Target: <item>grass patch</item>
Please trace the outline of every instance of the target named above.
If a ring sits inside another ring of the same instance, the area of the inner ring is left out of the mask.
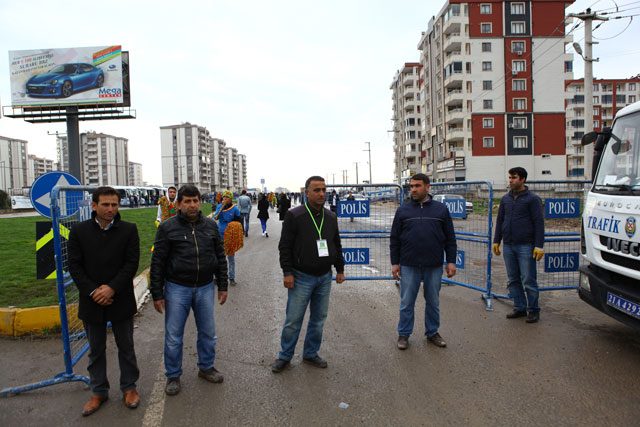
[[[44,221],[45,217],[33,217],[7,218],[0,219],[0,234],[2,241],[0,248],[0,301],[0,307],[13,306],[23,308],[54,305],[58,302],[55,280],[36,280],[35,239],[35,222]],[[120,212],[123,220],[137,224],[140,241],[140,262],[138,274],[150,266],[151,250],[156,231],[154,223],[157,212],[157,207],[136,209],[121,208]],[[211,210],[210,206],[203,206],[203,212],[208,214]]]

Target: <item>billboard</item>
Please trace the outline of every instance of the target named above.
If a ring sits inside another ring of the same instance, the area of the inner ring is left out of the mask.
[[[123,71],[123,59],[120,45],[109,46],[11,51],[9,53],[12,106],[33,106],[107,104],[124,104]]]

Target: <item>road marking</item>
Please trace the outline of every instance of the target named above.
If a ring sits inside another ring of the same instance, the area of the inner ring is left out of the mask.
[[[165,403],[165,396],[164,389],[165,379],[163,362],[161,362],[155,382],[152,391],[142,424],[145,427],[159,426],[162,422]]]

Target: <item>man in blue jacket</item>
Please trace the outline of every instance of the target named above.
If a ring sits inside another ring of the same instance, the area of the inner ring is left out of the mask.
[[[429,179],[425,174],[419,173],[410,178],[411,201],[402,205],[396,212],[393,222],[390,238],[390,251],[393,277],[400,280],[400,314],[398,326],[398,349],[403,350],[408,347],[408,339],[413,331],[414,321],[414,308],[421,281],[424,281],[425,313],[425,334],[428,341],[439,347],[446,347],[446,343],[438,331],[440,325],[439,306],[439,296],[443,267],[443,256],[446,256],[446,275],[450,278],[456,274],[455,260],[457,248],[453,223],[448,210],[444,204],[433,200],[429,193],[430,185]]]
[[[523,167],[516,167],[509,170],[509,183],[510,191],[502,197],[499,208],[493,243],[493,253],[497,256],[501,255],[500,242],[504,241],[504,258],[508,279],[508,286],[509,294],[514,303],[514,310],[505,317],[511,319],[527,316],[526,323],[536,323],[539,319],[539,313],[540,309],[538,304],[539,294],[535,262],[543,258],[544,228],[544,222],[541,199],[534,193],[529,191],[525,184],[528,173]]]

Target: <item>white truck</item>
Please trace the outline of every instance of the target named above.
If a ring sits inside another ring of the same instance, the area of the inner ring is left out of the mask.
[[[578,291],[580,298],[604,313],[640,331],[640,231],[637,226],[640,221],[640,101],[623,108],[617,113],[612,128],[605,128],[600,132],[586,133],[581,141],[584,146],[595,142],[593,184],[586,197],[582,219],[581,254],[590,263],[581,267]]]

